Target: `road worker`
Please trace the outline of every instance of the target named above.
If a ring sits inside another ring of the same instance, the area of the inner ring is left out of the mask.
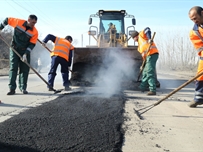
[[[199,6],[193,6],[189,11],[189,18],[195,23],[193,28],[190,32],[190,39],[192,42],[194,46],[197,51],[197,53],[199,57],[199,63],[198,67],[197,74],[201,73],[203,70],[203,8]],[[195,86],[195,91],[194,100],[189,103],[189,107],[193,108],[199,105],[203,104],[203,75],[196,79]]]
[[[142,31],[138,33],[137,31],[136,31],[131,34],[131,36],[134,40],[134,41],[138,42],[138,51],[141,53],[143,60],[146,60],[146,63],[143,70],[142,75],[142,79],[141,83],[139,87],[141,90],[143,92],[147,90],[147,87],[149,87],[149,93],[148,91],[147,95],[156,95],[156,63],[158,59],[159,54],[155,44],[151,39],[151,31],[149,27],[147,27]],[[147,53],[147,51],[150,44],[152,44],[152,45]]]
[[[9,87],[10,91],[6,94],[9,95],[14,95],[17,86],[16,85],[16,80],[18,72],[18,68],[19,70],[19,88],[23,94],[28,94],[27,87],[27,82],[30,68],[23,62],[26,62],[30,64],[30,54],[31,50],[35,47],[38,37],[38,32],[36,28],[35,29],[35,25],[37,22],[37,16],[33,15],[29,15],[27,22],[26,20],[10,17],[6,18],[0,25],[0,32],[5,26],[9,25],[14,28],[14,34],[12,40],[11,45],[22,57],[22,59],[14,53],[14,52],[10,47],[10,60],[9,81]]]
[[[72,59],[72,55],[74,48],[75,47],[71,44],[73,40],[71,36],[67,36],[64,38],[57,37],[51,34],[49,34],[44,38],[42,46],[43,45],[45,47],[47,42],[50,40],[55,44],[53,49],[51,53],[51,68],[48,74],[48,82],[51,87],[54,87],[54,81],[56,74],[57,68],[60,63],[61,67],[61,71],[63,82],[64,90],[66,91],[70,90],[69,83],[69,68],[71,65]],[[49,88],[49,85],[47,90],[52,91],[52,88]]]

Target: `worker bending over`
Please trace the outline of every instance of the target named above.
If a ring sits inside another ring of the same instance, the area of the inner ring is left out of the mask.
[[[156,75],[156,63],[158,59],[159,54],[155,44],[151,39],[151,31],[149,27],[148,27],[139,33],[136,31],[131,34],[131,36],[134,40],[134,41],[138,42],[138,51],[141,53],[143,60],[146,60],[146,63],[143,70],[142,75],[142,79],[141,83],[139,87],[141,90],[142,91],[146,91],[149,84],[149,89],[150,91],[146,94],[149,95],[156,95],[156,80],[157,82]],[[152,44],[149,50],[148,52],[148,48],[150,44]]]
[[[50,89],[48,85],[48,90],[51,91],[54,86],[54,81],[56,74],[57,68],[60,63],[61,67],[61,72],[63,81],[63,85],[65,90],[66,91],[70,90],[69,83],[69,67],[71,66],[72,58],[72,51],[74,50],[74,46],[70,43],[72,43],[72,38],[71,36],[67,36],[64,38],[57,37],[53,35],[49,34],[44,38],[42,46],[43,45],[45,47],[47,46],[45,44],[50,40],[55,44],[53,49],[51,53],[51,68],[48,74],[48,82],[51,87]]]

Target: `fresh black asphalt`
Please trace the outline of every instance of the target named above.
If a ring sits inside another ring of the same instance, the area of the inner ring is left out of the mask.
[[[121,92],[121,94],[106,98],[101,94],[93,94],[77,93],[75,94],[65,94],[52,101],[45,103],[40,106],[27,110],[5,121],[0,124],[0,152],[121,152],[124,134],[124,132],[121,127],[124,120],[123,116],[125,99]]]

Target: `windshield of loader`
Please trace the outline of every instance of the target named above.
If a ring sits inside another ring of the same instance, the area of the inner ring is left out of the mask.
[[[107,33],[108,33],[108,30],[112,24],[116,26],[115,27],[117,31],[117,33],[125,33],[124,30],[124,15],[122,14],[111,14],[113,13],[109,14],[105,13],[100,17],[100,34]]]
[[[104,32],[108,32],[108,29],[113,25],[115,25],[115,27],[117,31],[117,33],[122,33],[121,26],[121,21],[119,20],[102,20],[102,22],[104,29],[103,28]]]

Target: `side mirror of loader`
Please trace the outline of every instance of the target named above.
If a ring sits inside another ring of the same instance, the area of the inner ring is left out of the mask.
[[[92,23],[92,18],[89,18],[88,23],[90,26]]]
[[[132,20],[132,24],[135,25],[136,25],[136,21],[134,17]]]

